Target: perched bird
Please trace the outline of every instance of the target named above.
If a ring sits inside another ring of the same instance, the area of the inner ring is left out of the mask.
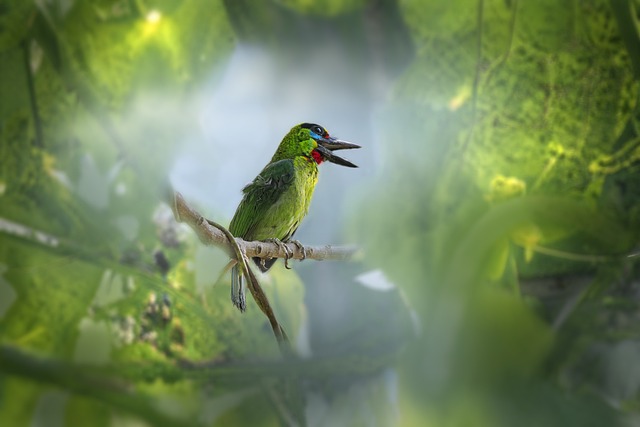
[[[233,236],[246,240],[271,241],[281,244],[290,240],[308,211],[312,195],[317,182],[318,166],[325,161],[348,167],[358,167],[352,163],[334,154],[334,150],[360,148],[360,146],[334,138],[320,124],[302,123],[292,128],[283,139],[270,161],[253,181],[243,188],[243,197],[229,226],[229,230]],[[236,264],[232,269],[231,299],[234,305],[243,312],[246,308],[244,281],[239,268]],[[253,259],[263,273],[273,265],[277,258],[262,259],[257,257]]]

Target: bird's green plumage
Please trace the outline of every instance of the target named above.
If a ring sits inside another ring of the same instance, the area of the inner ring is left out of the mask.
[[[249,240],[264,240],[272,238],[286,240],[292,236],[303,218],[307,214],[312,195],[317,182],[318,166],[311,153],[318,145],[309,135],[308,130],[295,126],[285,137],[270,162],[251,183],[243,189],[244,196],[228,228],[234,236]]]
[[[254,180],[243,189],[243,197],[229,226],[229,230],[234,236],[249,240],[262,240],[275,239],[286,242],[292,237],[308,210],[318,177],[318,164],[326,161],[348,167],[358,167],[352,163],[334,154],[334,150],[359,148],[359,146],[330,136],[326,130],[317,124],[303,123],[292,128],[283,139],[271,160]],[[232,268],[232,282],[231,297],[234,304],[242,311],[246,308],[243,280],[237,265]],[[253,259],[263,272],[268,270],[277,259]]]
[[[230,225],[229,229],[234,236],[241,237],[246,240],[263,240],[274,238],[285,241],[293,235],[303,217],[306,215],[317,180],[318,167],[315,161],[300,157],[292,159],[283,159],[267,165],[259,175],[248,185],[243,190],[244,196]]]
[[[286,241],[292,237],[308,210],[318,177],[318,165],[311,153],[317,147],[317,143],[310,135],[309,130],[299,125],[293,128],[283,139],[271,160],[254,180],[243,189],[243,198],[229,226],[229,231],[236,237],[240,237],[246,240],[260,240],[275,239]],[[243,284],[237,266],[232,271],[232,300],[240,309],[244,310]],[[260,261],[256,258],[256,264],[265,272],[277,259]]]

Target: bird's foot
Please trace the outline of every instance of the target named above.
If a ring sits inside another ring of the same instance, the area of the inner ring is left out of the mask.
[[[246,304],[245,287],[244,278],[238,265],[231,269],[231,300],[234,306],[238,308],[242,312],[246,312]]]
[[[301,261],[305,260],[307,256],[305,247],[304,246],[300,241],[296,240],[291,240],[290,242],[294,244],[302,253],[302,256]]]
[[[293,254],[289,248],[280,240],[275,238],[271,238],[266,240],[268,242],[275,243],[281,250],[285,252],[285,268],[290,269],[291,269],[288,264],[288,260],[292,258]]]

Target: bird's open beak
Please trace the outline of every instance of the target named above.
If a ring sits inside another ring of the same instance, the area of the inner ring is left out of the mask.
[[[327,161],[344,166],[354,168],[358,166],[349,161],[334,154],[334,150],[362,148],[359,145],[344,141],[331,137],[324,137],[320,139],[317,139],[318,145],[318,151],[325,157]]]

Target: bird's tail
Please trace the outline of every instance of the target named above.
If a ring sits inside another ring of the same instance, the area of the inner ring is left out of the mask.
[[[246,309],[246,304],[245,289],[244,278],[240,270],[238,265],[233,265],[231,272],[231,300],[234,305],[243,313]]]

